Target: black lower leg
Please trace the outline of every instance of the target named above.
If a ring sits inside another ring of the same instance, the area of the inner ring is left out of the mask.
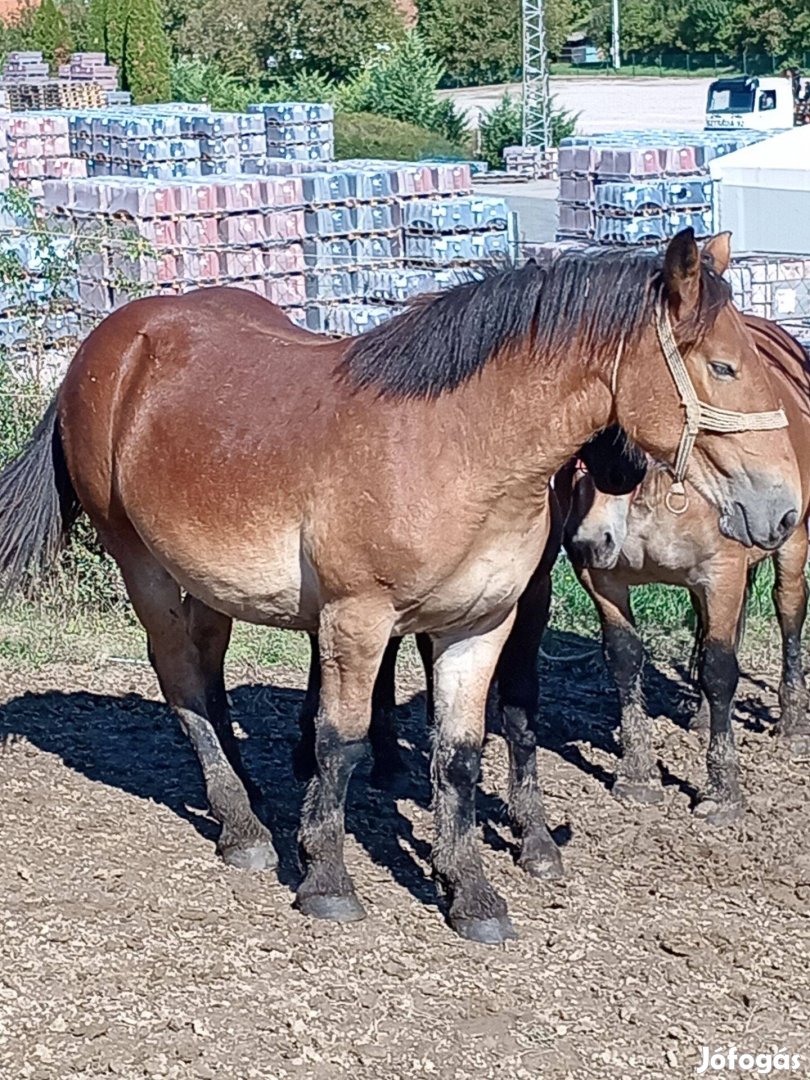
[[[537,773],[537,750],[536,731],[539,690],[535,666],[533,661],[521,674],[505,668],[499,669],[498,680],[502,733],[507,743],[509,758],[508,810],[514,830],[521,840],[518,864],[534,877],[547,879],[560,878],[563,872],[560,853],[548,830],[542,796]]]
[[[395,686],[396,664],[401,638],[393,638],[386,648],[376,680],[372,697],[372,712],[369,732],[373,761],[371,780],[378,787],[388,787],[404,769],[398,739]]]
[[[309,634],[311,653],[307,687],[299,718],[299,738],[293,753],[293,768],[296,778],[300,781],[310,780],[315,770],[315,720],[319,705],[321,681],[321,675],[318,636],[314,634]]]
[[[608,624],[603,627],[603,644],[606,663],[615,682],[620,700],[621,718],[620,738],[622,754],[613,790],[615,795],[650,802],[658,801],[661,796],[659,780],[650,737],[650,724],[643,698],[641,680],[644,658],[643,645],[632,627]]]
[[[353,921],[363,917],[364,911],[355,894],[343,857],[345,801],[349,781],[353,770],[365,751],[366,740],[346,740],[328,723],[316,721],[315,755],[317,771],[310,781],[303,806],[299,839],[301,857],[306,875],[298,890],[296,905],[304,914],[341,921]]]
[[[197,755],[203,772],[208,802],[214,816],[222,825],[217,847],[218,852],[228,864],[250,869],[273,868],[278,862],[269,832],[256,816],[252,808],[250,798],[243,782],[231,763],[212,722],[199,712],[184,708],[177,708],[178,715]]]
[[[426,697],[425,702],[426,720],[428,725],[431,729],[434,724],[433,664],[433,646],[430,636],[424,633],[418,633],[416,637],[416,644],[424,668],[426,683]]]
[[[435,746],[433,762],[436,837],[433,855],[434,874],[446,893],[449,905],[448,915],[451,926],[463,936],[482,941],[501,940],[512,933],[505,902],[492,887],[485,877],[476,839],[475,818],[475,793],[480,770],[481,747],[465,743],[439,742]]]
[[[728,645],[718,642],[709,641],[704,645],[700,675],[702,688],[708,702],[710,714],[710,733],[707,757],[708,785],[695,811],[713,824],[724,824],[736,818],[740,812],[742,800],[740,786],[738,757],[731,722],[733,703],[739,676],[739,671],[735,650]]]

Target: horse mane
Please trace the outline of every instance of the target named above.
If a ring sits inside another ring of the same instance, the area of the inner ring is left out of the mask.
[[[434,398],[459,387],[481,372],[493,357],[511,345],[530,344],[525,354],[551,366],[569,351],[574,340],[591,365],[611,361],[621,342],[632,343],[649,324],[655,305],[663,292],[663,253],[647,250],[589,249],[565,252],[545,266],[531,260],[518,267],[488,271],[445,292],[418,298],[403,312],[353,341],[338,370],[355,388],[376,389],[379,396],[394,398]],[[688,326],[678,325],[681,343],[695,344],[710,330],[720,309],[731,299],[729,287],[711,267],[702,262],[700,300]]]

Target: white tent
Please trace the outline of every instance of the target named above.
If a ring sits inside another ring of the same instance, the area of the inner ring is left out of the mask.
[[[810,254],[810,125],[805,125],[767,139],[712,161],[710,167],[715,196],[715,225],[720,230],[729,230],[734,234],[733,247],[736,252],[768,252],[794,254]]]

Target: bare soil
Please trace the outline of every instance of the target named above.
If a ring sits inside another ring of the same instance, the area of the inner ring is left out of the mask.
[[[544,665],[546,696],[541,764],[549,813],[568,873],[561,883],[537,884],[517,870],[503,809],[505,757],[500,739],[489,739],[479,805],[485,862],[492,879],[509,901],[520,939],[495,949],[464,943],[448,930],[428,872],[431,826],[421,680],[411,668],[400,679],[402,733],[410,754],[409,798],[398,800],[369,788],[364,765],[352,785],[348,815],[348,863],[370,917],[362,924],[339,926],[309,922],[290,908],[298,875],[294,837],[302,790],[292,778],[290,759],[304,676],[294,670],[230,671],[234,711],[252,773],[266,792],[281,864],[280,876],[234,871],[217,862],[197,764],[145,667],[121,664],[0,666],[0,832],[0,1077],[4,1080],[97,1080],[102,1077],[247,1078],[500,1078],[689,1077],[705,1045],[757,1050],[787,1047],[802,1056],[802,1075],[810,1075],[810,762],[791,761],[770,736],[774,673],[761,672],[742,683],[737,726],[748,805],[741,825],[715,832],[691,819],[690,806],[704,773],[700,738],[684,730],[692,699],[679,671],[649,671],[648,692],[666,794],[662,807],[628,807],[612,799],[615,702],[598,659]]]

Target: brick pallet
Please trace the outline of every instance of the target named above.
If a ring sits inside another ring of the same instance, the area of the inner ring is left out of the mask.
[[[582,239],[610,245],[659,244],[689,225],[699,237],[708,236],[713,230],[712,186],[707,173],[710,160],[768,136],[766,132],[713,132],[633,131],[587,137],[573,137],[563,140],[559,152],[560,191],[558,239]]]

